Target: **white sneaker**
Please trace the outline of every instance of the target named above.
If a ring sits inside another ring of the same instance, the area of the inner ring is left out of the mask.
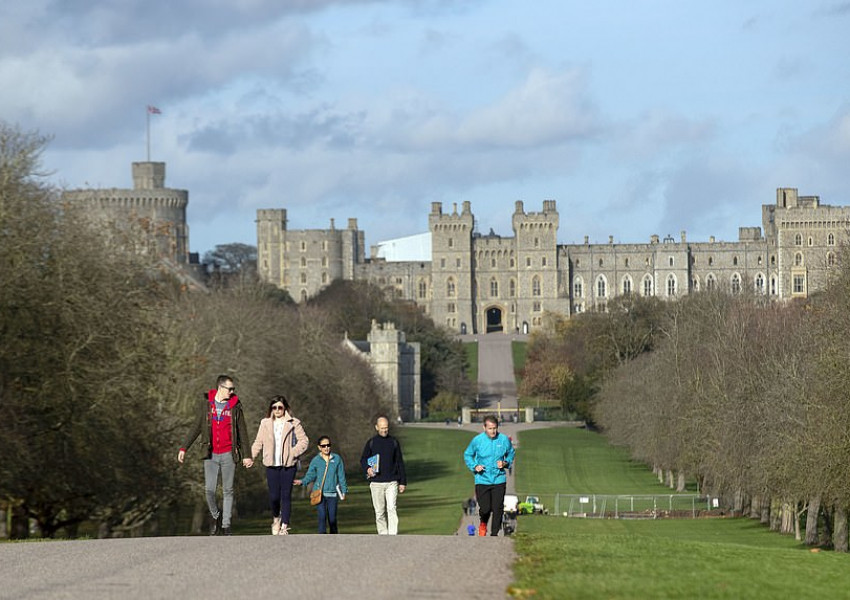
[[[288,535],[289,533],[289,528],[287,524],[282,524],[279,532],[278,535]]]
[[[279,535],[281,532],[281,521],[279,517],[278,518],[274,518],[273,521],[271,529],[272,531],[272,535]]]

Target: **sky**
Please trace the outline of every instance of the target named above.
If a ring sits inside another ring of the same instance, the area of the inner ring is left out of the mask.
[[[369,244],[427,231],[431,202],[442,202],[445,213],[469,200],[480,232],[510,236],[514,202],[521,199],[527,212],[541,211],[543,200],[556,199],[560,217],[559,242],[640,243],[686,230],[689,241],[737,240],[738,227],[761,225],[761,205],[775,202],[775,188],[791,187],[831,205],[850,205],[850,1],[838,0],[599,0],[392,0],[32,0],[0,3],[0,121],[52,137],[41,164],[57,187],[68,188],[132,188],[131,162],[149,160],[166,162],[166,186],[189,191],[190,248],[202,254],[222,243],[256,244],[256,209],[286,208],[290,229],[324,229],[355,217]],[[148,115],[147,105],[156,106],[162,114]]]

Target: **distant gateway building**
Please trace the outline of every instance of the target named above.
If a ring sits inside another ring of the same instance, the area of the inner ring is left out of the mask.
[[[461,212],[444,213],[440,202],[433,203],[428,217],[431,246],[430,261],[390,261],[379,258],[377,250],[365,258],[365,234],[357,228],[356,219],[349,219],[347,228],[318,230],[288,230],[286,209],[263,209],[257,211],[258,269],[262,279],[288,291],[295,301],[303,302],[336,279],[367,281],[379,286],[396,297],[413,301],[437,322],[458,333],[531,331],[542,326],[544,311],[570,315],[594,309],[604,310],[609,299],[624,294],[673,298],[701,290],[717,289],[737,293],[747,290],[776,299],[802,298],[825,286],[827,270],[836,263],[840,244],[845,241],[850,223],[850,207],[822,205],[818,196],[799,196],[795,188],[779,188],[775,204],[762,206],[762,227],[740,227],[738,242],[687,242],[684,230],[679,238],[651,236],[649,243],[615,244],[611,236],[608,243],[557,244],[559,217],[554,200],[543,200],[542,212],[525,212],[522,201],[516,202],[512,219],[513,237],[477,233],[469,202],[463,202]]]

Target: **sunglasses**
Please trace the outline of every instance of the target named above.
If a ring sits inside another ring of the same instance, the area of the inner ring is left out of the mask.
[[[281,405],[275,405],[271,407],[274,410],[285,410],[285,407]]]
[[[325,444],[319,444],[318,446],[321,448],[326,448],[331,447],[331,444],[329,443]]]

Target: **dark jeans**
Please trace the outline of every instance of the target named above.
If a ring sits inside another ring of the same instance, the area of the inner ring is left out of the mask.
[[[327,529],[329,528],[329,534],[338,534],[337,517],[338,496],[323,496],[322,502],[317,505],[318,525],[318,533],[323,534],[328,533]]]
[[[266,472],[272,516],[275,518],[280,517],[282,523],[289,524],[291,513],[291,500],[293,483],[297,470],[296,466],[286,467],[267,467]]]
[[[481,522],[486,524],[492,512],[492,523],[489,528],[490,536],[497,536],[501,526],[504,508],[504,499],[506,491],[506,483],[491,485],[475,485],[476,497],[478,503]]]

